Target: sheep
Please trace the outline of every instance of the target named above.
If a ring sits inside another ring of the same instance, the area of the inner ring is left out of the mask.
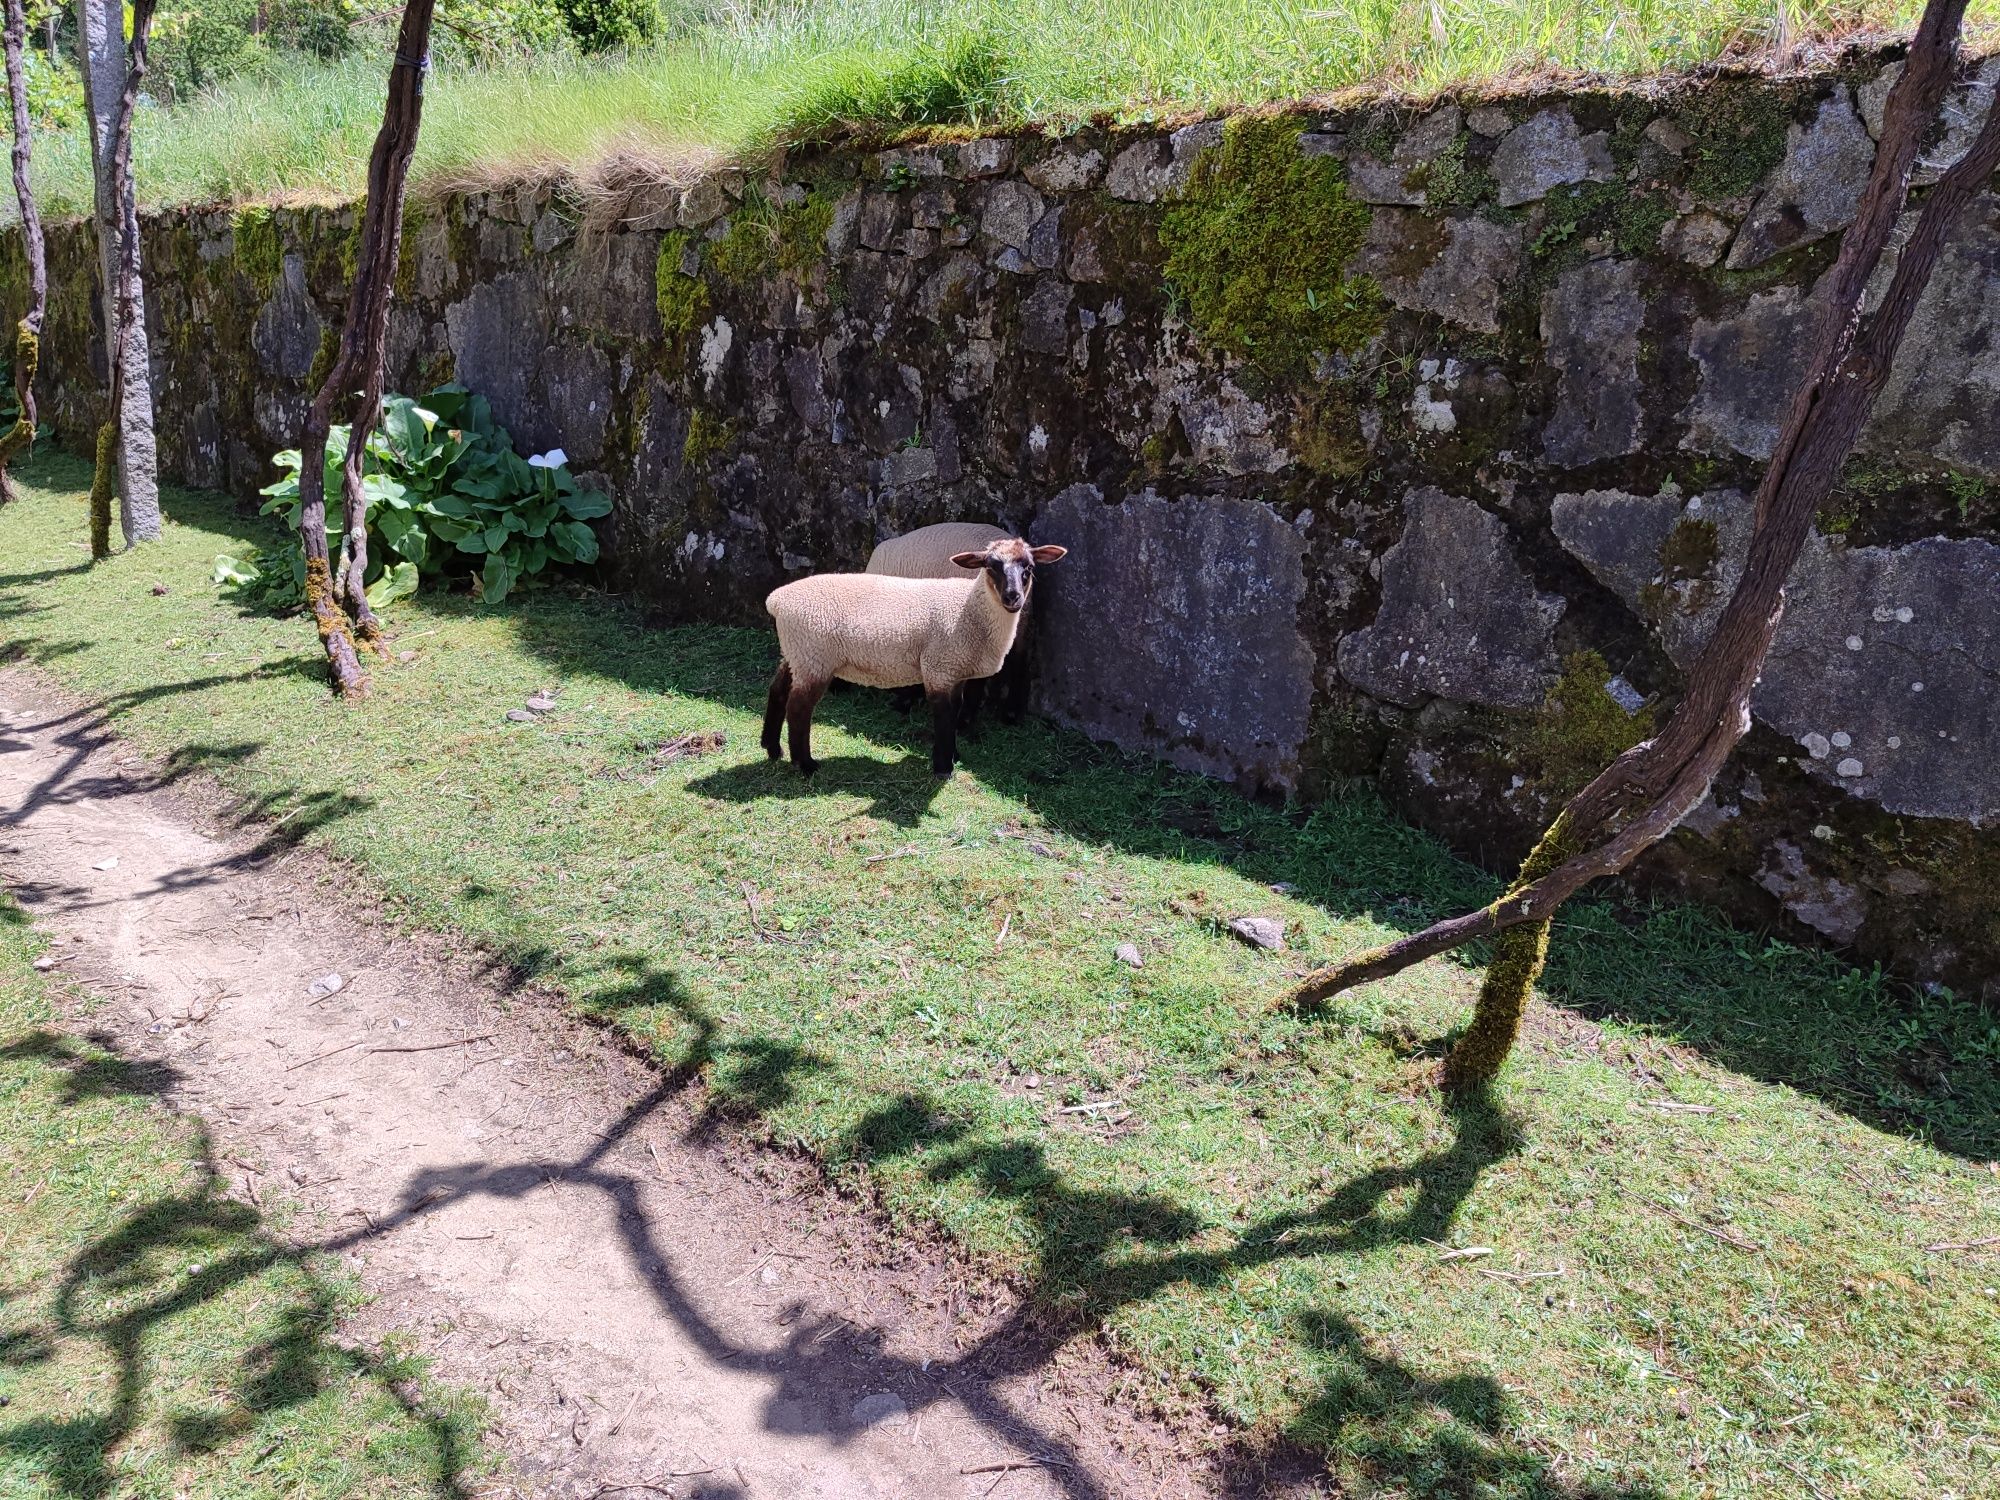
[[[956,568],[978,572],[978,578],[911,579],[879,574],[825,574],[799,580],[774,590],[765,601],[780,636],[781,660],[768,696],[761,744],[772,761],[782,758],[780,729],[788,723],[792,761],[808,777],[818,766],[810,751],[810,724],[817,703],[833,679],[889,689],[921,684],[933,708],[934,724],[931,770],[949,777],[955,764],[958,712],[964,682],[993,675],[1005,659],[1032,589],[1035,567],[1054,564],[1067,554],[1061,546],[1032,547],[1017,538],[1003,538],[954,556]]]
[[[1012,534],[1000,527],[981,522],[945,522],[926,526],[882,542],[875,547],[864,568],[867,573],[907,578],[948,579],[961,576],[953,558],[960,552],[981,549]],[[1032,656],[1031,611],[1024,610],[1014,644],[995,680],[1004,697],[1003,715],[1009,723],[1019,723],[1025,708]],[[959,722],[962,730],[971,730],[986,696],[986,679],[973,679],[965,685]],[[894,691],[891,700],[907,713],[920,695],[920,689],[908,688]]]

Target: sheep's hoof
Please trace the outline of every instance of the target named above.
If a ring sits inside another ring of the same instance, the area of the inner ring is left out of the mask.
[[[773,762],[781,761],[784,753],[778,744],[766,743],[763,747],[767,754],[768,759]]]
[[[934,760],[931,766],[932,775],[941,779],[948,779],[953,775],[955,768],[954,764],[949,762],[941,764]]]
[[[796,759],[795,763],[801,775],[809,780],[818,768],[819,763],[815,758]]]

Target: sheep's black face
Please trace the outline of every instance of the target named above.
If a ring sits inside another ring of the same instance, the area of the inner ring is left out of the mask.
[[[1033,581],[1034,563],[1023,558],[989,556],[985,566],[986,574],[1004,608],[1011,613],[1017,613],[1026,605]]]
[[[1026,606],[1032,588],[1037,564],[1053,563],[1065,555],[1065,548],[1053,546],[1034,548],[1017,539],[993,542],[985,551],[957,554],[952,560],[959,566],[980,571],[1004,608],[1011,613],[1019,613]]]

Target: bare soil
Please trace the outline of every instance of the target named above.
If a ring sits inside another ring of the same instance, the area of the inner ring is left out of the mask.
[[[283,1232],[352,1264],[375,1299],[346,1335],[370,1344],[392,1329],[410,1335],[440,1377],[484,1392],[512,1472],[487,1494],[748,1497],[1166,1497],[1255,1492],[1283,1484],[1195,1409],[1163,1421],[1119,1399],[1138,1384],[1090,1334],[1057,1328],[945,1247],[890,1230],[864,1203],[836,1191],[812,1164],[748,1142],[713,1114],[697,1078],[660,1073],[489,962],[370,918],[348,872],[286,844],[282,828],[232,818],[218,789],[170,778],[37,676],[0,670],[0,874],[56,942],[64,970],[107,1002],[88,1021],[103,1042],[162,1077],[166,1105],[204,1119],[245,1198],[298,1204]]]

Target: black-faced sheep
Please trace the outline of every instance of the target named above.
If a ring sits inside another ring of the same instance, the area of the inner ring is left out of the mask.
[[[961,552],[977,551],[1012,534],[989,523],[954,521],[925,526],[877,544],[866,563],[866,573],[917,579],[950,579],[962,575],[954,559]],[[1018,724],[1025,710],[1032,665],[1032,606],[1022,611],[1014,645],[992,683],[1002,698],[1004,719]],[[974,679],[965,684],[959,718],[960,729],[970,730],[987,695],[987,679]],[[919,689],[898,689],[891,697],[905,711],[915,704]]]
[[[762,743],[771,759],[781,759],[780,728],[788,723],[792,760],[808,776],[817,765],[809,750],[812,713],[831,680],[839,679],[882,689],[921,685],[934,709],[933,773],[949,776],[955,763],[958,713],[963,683],[993,675],[1005,660],[1032,589],[1035,569],[1061,560],[1067,550],[1058,546],[1032,547],[1019,539],[1003,537],[953,557],[956,568],[977,573],[977,578],[912,579],[879,574],[828,574],[799,580],[775,590],[765,601],[777,627],[782,659],[769,691]]]

